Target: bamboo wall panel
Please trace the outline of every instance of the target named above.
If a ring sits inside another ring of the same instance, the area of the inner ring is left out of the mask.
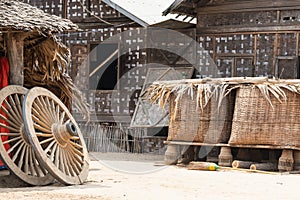
[[[101,2],[101,0],[92,0],[90,4],[90,11],[94,13],[93,14],[100,17],[101,18],[118,18],[116,17],[124,16],[123,15],[114,9],[113,9],[107,5]]]
[[[86,61],[88,56],[88,50],[86,45],[82,45],[72,44],[70,49],[71,51],[71,59],[72,63],[68,70],[69,75],[70,75],[74,82],[80,90],[83,90],[87,88],[88,86],[88,78],[89,72],[88,65]],[[78,74],[80,74],[80,77],[78,77]]]
[[[276,37],[275,34],[258,34],[257,49],[257,62],[256,64],[257,76],[272,76],[273,69],[275,41]]]
[[[280,34],[278,40],[279,38],[279,44],[277,48],[277,55],[280,56],[295,56],[297,51],[296,49],[297,45],[297,34],[299,33],[283,33],[285,34]]]
[[[63,7],[62,0],[53,0],[49,1],[41,0],[25,0],[21,2],[27,3],[40,9],[45,11],[45,12],[50,14],[55,15],[62,17],[63,17],[64,8]]]
[[[84,10],[84,6],[87,6],[88,1],[86,0],[73,0],[69,2],[68,3],[68,18],[72,21],[80,21],[88,17],[88,13]]]
[[[276,23],[277,21],[277,11],[259,11],[257,12],[253,12],[233,13],[208,14],[199,14],[197,19],[201,21],[201,27],[213,27],[222,26],[243,25],[247,24],[249,26],[254,25],[260,25]]]

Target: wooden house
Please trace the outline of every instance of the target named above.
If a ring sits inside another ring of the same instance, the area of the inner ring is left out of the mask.
[[[299,42],[300,20],[300,1],[289,1],[277,0],[267,1],[255,0],[251,1],[247,0],[176,0],[168,9],[164,11],[164,16],[170,13],[197,18],[197,40],[205,51],[213,60],[216,65],[217,71],[211,69],[205,60],[199,55],[199,62],[197,66],[202,77],[226,77],[245,76],[249,77],[254,76],[265,76],[279,78],[299,78]]]
[[[89,150],[99,151],[98,147],[102,146],[105,150],[107,141],[98,135],[112,135],[107,138],[113,138],[117,141],[123,141],[120,137],[130,138],[135,142],[139,143],[136,149],[140,149],[142,137],[147,134],[144,128],[130,128],[130,123],[135,110],[138,99],[146,78],[148,68],[147,63],[151,62],[163,65],[171,65],[181,67],[187,66],[175,55],[171,55],[169,59],[165,59],[167,52],[155,51],[146,48],[150,41],[147,38],[147,32],[144,28],[149,26],[149,24],[121,7],[117,4],[109,0],[75,0],[70,1],[66,0],[62,1],[54,0],[26,0],[26,2],[45,11],[45,12],[68,19],[79,26],[80,30],[76,32],[61,34],[61,40],[70,48],[72,57],[72,63],[68,69],[68,73],[72,78],[77,86],[84,95],[90,106],[91,120],[88,125],[81,117],[79,110],[73,108],[73,115],[77,116],[78,120],[89,135],[86,135],[87,145],[95,146]],[[195,38],[195,25],[182,22],[180,26],[174,27],[174,23],[167,22],[158,25],[167,28],[175,29]],[[108,39],[119,37],[117,42],[108,42]],[[190,63],[188,67],[192,67]]]
[[[122,76],[124,74],[132,68],[139,67],[144,63],[145,52],[142,50],[131,52],[121,56],[122,45],[126,45],[126,41],[122,42],[122,37],[119,43],[112,43],[100,45],[99,44],[111,37],[126,31],[134,30],[140,28],[146,27],[148,24],[112,2],[108,0],[85,0],[65,1],[49,0],[45,1],[35,0],[28,0],[27,2],[51,14],[67,18],[79,26],[80,31],[61,35],[63,42],[70,48],[72,57],[72,65],[70,65],[68,72],[76,84],[82,92],[90,105],[91,117],[91,122],[125,122],[127,116],[133,113],[134,107],[128,105],[134,105],[134,99],[130,96],[139,96],[135,92],[136,88],[128,88],[128,92],[120,94],[115,90],[117,83]],[[113,101],[117,102],[121,101],[120,105],[125,104],[125,107],[116,106],[112,109]],[[132,76],[130,81],[135,82],[140,82],[139,77]],[[103,66],[102,70],[94,71],[99,65]],[[144,41],[136,41],[136,46]],[[78,114],[78,110],[74,109],[74,115]],[[140,72],[140,74],[145,74],[145,72]]]

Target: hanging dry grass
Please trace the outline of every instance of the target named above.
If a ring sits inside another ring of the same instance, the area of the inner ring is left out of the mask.
[[[71,110],[72,103],[78,108],[85,117],[89,120],[89,110],[87,104],[83,98],[83,96],[79,90],[74,84],[71,79],[66,72],[67,68],[70,63],[70,52],[68,48],[57,40],[55,37],[40,37],[36,39],[27,40],[25,44],[25,54],[24,58],[25,68],[25,86],[29,88],[36,86],[41,86],[47,88],[60,98],[67,107]]]
[[[237,78],[195,79],[175,81],[166,81],[156,82],[151,85],[147,91],[145,95],[151,103],[158,104],[162,108],[164,108],[169,99],[172,94],[176,96],[175,103],[175,110],[177,110],[178,103],[183,95],[189,95],[193,101],[195,97],[197,101],[197,108],[203,110],[211,99],[212,95],[217,102],[218,108],[220,108],[222,102],[225,97],[232,91],[240,87],[244,84],[250,84],[258,88],[263,96],[266,100],[271,106],[273,109],[273,105],[270,96],[272,95],[280,102],[288,100],[283,88],[294,93],[300,93],[300,81],[294,80],[276,80],[258,77],[251,78],[237,77]],[[176,113],[173,113],[173,118],[176,117]]]

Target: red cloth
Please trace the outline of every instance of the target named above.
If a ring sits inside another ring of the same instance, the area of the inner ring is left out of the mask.
[[[9,64],[8,59],[4,57],[0,57],[0,89],[1,89],[9,85]],[[1,127],[0,128],[0,133],[9,133],[9,130],[5,128]],[[8,136],[1,136],[2,141],[6,141],[8,138]],[[7,151],[10,147],[10,145],[9,144],[5,144],[4,146]],[[8,125],[8,123],[1,119],[0,118],[0,122],[5,124]],[[3,167],[4,165],[2,161],[0,159],[0,167]],[[7,116],[1,111],[3,110],[0,110],[0,114],[2,114],[3,116]]]

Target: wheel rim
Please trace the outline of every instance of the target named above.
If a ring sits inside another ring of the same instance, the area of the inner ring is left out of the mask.
[[[25,96],[23,107],[25,126],[26,131],[29,135],[29,140],[36,152],[38,159],[52,175],[59,181],[64,184],[70,185],[71,184],[82,184],[86,179],[88,175],[89,161],[88,154],[84,140],[79,128],[74,118],[64,104],[52,93],[48,90],[40,87],[35,87],[28,92]]]
[[[0,126],[0,152],[2,160],[5,164],[14,174],[27,183],[34,185],[46,185],[54,181],[54,179],[43,166],[42,167],[36,158],[36,155],[29,141],[28,135],[25,131],[24,127],[22,111],[22,102],[27,91],[27,89],[21,86],[16,86],[12,85],[4,88],[0,91],[0,113],[1,111],[0,118],[1,121]]]

